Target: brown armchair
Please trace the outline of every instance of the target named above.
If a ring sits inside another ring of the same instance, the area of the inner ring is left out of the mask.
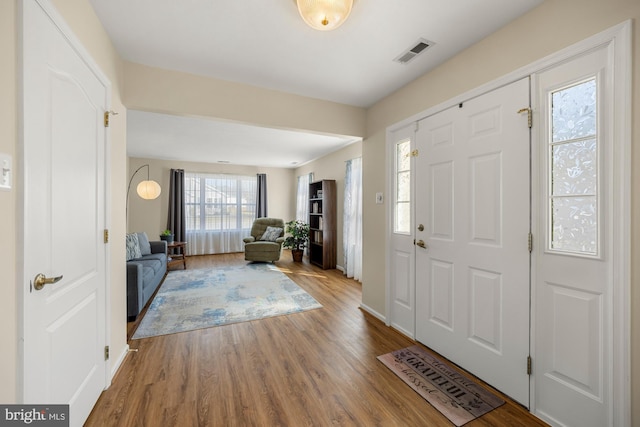
[[[251,236],[243,239],[245,246],[245,260],[250,261],[271,262],[279,260],[284,239],[284,220],[275,218],[259,218],[254,221],[251,231]]]

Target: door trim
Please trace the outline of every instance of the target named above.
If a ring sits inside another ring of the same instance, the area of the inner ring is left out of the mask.
[[[394,131],[437,113],[460,103],[536,73],[603,45],[614,44],[614,114],[613,130],[615,143],[613,160],[615,167],[614,184],[616,201],[613,211],[618,220],[614,229],[614,270],[613,275],[615,283],[612,305],[613,311],[613,367],[612,378],[613,384],[612,409],[613,425],[629,425],[631,421],[631,367],[630,363],[631,323],[630,289],[631,285],[631,238],[628,232],[631,228],[631,115],[632,99],[631,95],[632,57],[632,21],[628,20],[621,23],[505,75],[429,108],[386,128],[386,141],[388,145]],[[389,271],[390,263],[388,247],[385,254],[386,269],[387,311],[390,282]],[[389,192],[390,167],[392,166],[387,155],[386,183]],[[534,111],[534,126],[532,130],[532,140],[536,141],[536,112]],[[390,235],[392,224],[387,220],[386,228],[387,240]],[[533,330],[531,335],[531,349],[533,353],[535,344]],[[541,241],[541,237],[536,235],[536,230],[532,230],[537,241]],[[535,411],[535,402],[531,401],[531,412]],[[387,205],[387,219],[391,218],[389,209]],[[535,304],[535,295],[531,295],[532,304]],[[531,388],[536,387],[532,380]],[[535,396],[532,388],[530,395]],[[532,205],[532,209],[538,208]]]
[[[23,402],[25,398],[25,362],[24,345],[27,317],[26,303],[29,293],[29,289],[26,285],[31,279],[26,275],[24,265],[28,254],[25,253],[25,237],[24,220],[17,230],[16,274],[17,298],[18,326],[18,363],[16,387],[16,393],[19,402]],[[25,203],[25,178],[26,162],[24,150],[24,112],[21,105],[24,98],[24,90],[22,77],[24,73],[23,51],[24,47],[22,36],[24,32],[26,16],[22,2],[18,2],[17,12],[18,22],[18,99],[20,103],[18,117],[18,130],[19,146],[18,150],[19,166],[19,180],[17,180],[17,218],[24,218],[27,207]],[[105,88],[105,111],[111,110],[112,84],[53,5],[50,0],[34,0],[50,19],[67,41],[70,47],[75,50],[81,59]],[[109,229],[111,222],[111,176],[110,131],[106,126],[103,158],[104,164],[104,214],[105,228]],[[111,282],[111,268],[110,245],[105,248],[105,287],[104,291],[105,315],[105,345],[110,346],[111,336],[111,294],[109,286]],[[118,365],[111,359],[105,362],[105,388],[109,387]]]

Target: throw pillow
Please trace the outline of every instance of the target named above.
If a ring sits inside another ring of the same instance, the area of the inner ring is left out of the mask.
[[[142,257],[140,250],[138,236],[136,233],[126,234],[126,259],[127,261],[138,258]]]
[[[274,227],[268,226],[266,230],[260,239],[262,241],[274,241],[279,237],[283,230],[282,228],[278,227]]]
[[[141,255],[147,255],[151,254],[151,249],[148,237],[145,232],[138,232],[140,233],[135,233],[137,234],[140,251]]]

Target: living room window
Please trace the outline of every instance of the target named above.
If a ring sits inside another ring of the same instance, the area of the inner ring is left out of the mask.
[[[238,252],[243,250],[242,239],[248,233],[255,218],[256,208],[256,176],[220,174],[185,173],[185,220],[190,254],[210,254],[215,253]]]

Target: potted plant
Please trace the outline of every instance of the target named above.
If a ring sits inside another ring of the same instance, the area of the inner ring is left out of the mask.
[[[298,220],[293,220],[286,223],[286,228],[285,230],[288,235],[284,239],[283,246],[291,250],[294,262],[301,262],[304,250],[308,243],[310,226],[305,222]]]
[[[169,244],[173,243],[174,239],[174,235],[171,230],[167,229],[166,229],[159,236],[161,240],[163,240],[167,241],[167,244]]]

